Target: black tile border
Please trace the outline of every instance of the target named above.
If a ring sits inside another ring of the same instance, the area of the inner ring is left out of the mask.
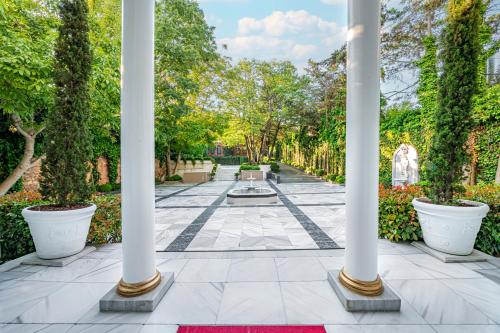
[[[271,181],[267,180],[270,187],[277,192],[279,198],[285,206],[290,212],[298,221],[315,242],[320,249],[338,249],[342,248],[332,239],[318,226],[296,205],[289,200]]]
[[[187,187],[171,193],[167,195],[159,197],[156,200],[155,198],[155,203],[157,203],[162,200],[167,199],[173,196],[186,191],[190,189],[194,188],[205,183],[206,182],[201,182],[203,183],[198,183],[194,185],[190,186]]]
[[[168,245],[164,250],[158,252],[182,252],[186,250],[186,249],[209,219],[220,205],[226,198],[227,193],[237,184],[233,181],[225,191],[209,206],[190,224],[177,236],[175,240]]]

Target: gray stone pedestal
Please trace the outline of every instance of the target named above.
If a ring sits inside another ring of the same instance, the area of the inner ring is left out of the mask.
[[[117,286],[113,287],[99,302],[101,312],[152,312],[156,307],[173,283],[174,281],[174,273],[168,272],[162,274],[161,282],[156,288],[146,294],[135,297],[124,297],[119,295],[116,291]]]
[[[24,259],[21,263],[23,265],[38,265],[42,266],[61,267],[65,266],[69,264],[97,249],[92,246],[86,246],[83,250],[78,253],[71,256],[61,258],[53,259],[42,259],[37,256],[36,253],[32,253]]]
[[[469,255],[455,255],[442,252],[431,248],[421,241],[415,241],[411,243],[411,244],[419,249],[432,256],[445,263],[453,263],[472,262],[476,262],[487,261],[487,257],[481,252],[477,250],[473,250],[473,252]]]
[[[353,292],[342,285],[338,278],[340,270],[333,270],[328,272],[328,280],[347,312],[376,311],[400,311],[401,304],[401,300],[391,288],[388,284],[384,284],[384,292],[378,296],[363,296]]]

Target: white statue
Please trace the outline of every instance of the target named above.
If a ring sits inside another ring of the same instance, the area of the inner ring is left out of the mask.
[[[418,169],[418,157],[416,149],[412,146],[407,144],[402,144],[396,151],[393,156],[392,167],[392,186],[405,186],[409,184],[413,184],[419,182]]]

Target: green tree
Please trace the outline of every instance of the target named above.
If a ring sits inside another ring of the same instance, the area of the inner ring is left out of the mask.
[[[0,181],[0,196],[4,195],[21,177],[33,164],[40,156],[34,158],[36,138],[45,129],[44,121],[48,110],[52,108],[53,101],[52,62],[52,51],[55,38],[55,30],[57,23],[57,17],[46,1],[22,0],[7,0],[0,3],[0,111],[10,123],[11,131],[23,137],[24,141],[22,157],[14,157],[17,167],[7,170],[8,176]],[[10,161],[2,161],[2,168],[10,164]]]
[[[54,81],[55,85],[55,101],[54,110],[49,113],[46,134],[46,159],[42,166],[43,181],[42,186],[44,195],[56,201],[58,205],[65,207],[84,202],[89,199],[92,190],[91,185],[87,180],[88,164],[92,157],[91,136],[88,125],[90,112],[88,85],[92,61],[89,38],[88,9],[86,0],[62,0],[59,4],[59,13],[61,20],[55,51]]]
[[[218,60],[213,29],[207,25],[203,13],[196,2],[191,0],[161,0],[156,2],[155,45],[155,87],[156,91],[155,102],[155,136],[157,156],[162,160],[166,161],[167,172],[170,176],[169,162],[172,151],[183,153],[184,143],[177,140],[180,131],[179,120],[192,111],[187,102],[189,98],[198,94],[199,86],[192,73],[199,68],[206,68],[209,64]],[[177,154],[179,161],[181,156]]]
[[[443,71],[439,79],[438,92],[438,100],[439,106],[434,119],[436,128],[430,150],[427,172],[430,183],[430,190],[428,194],[434,202],[442,204],[449,203],[453,200],[454,192],[458,189],[467,157],[464,146],[472,125],[472,103],[477,85],[477,63],[480,49],[479,30],[481,19],[482,2],[478,0],[450,0],[448,7],[448,13],[447,24],[443,32],[443,48],[441,56],[443,67]]]

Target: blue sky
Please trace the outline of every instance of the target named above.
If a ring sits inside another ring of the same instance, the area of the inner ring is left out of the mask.
[[[329,56],[331,52],[340,47],[345,41],[347,17],[347,7],[346,0],[198,0],[209,24],[214,27],[218,45],[227,44],[227,50],[219,49],[222,54],[231,57],[235,61],[244,58],[254,58],[262,60],[281,59],[291,60],[299,69],[306,65],[309,58],[317,61],[324,59]]]

